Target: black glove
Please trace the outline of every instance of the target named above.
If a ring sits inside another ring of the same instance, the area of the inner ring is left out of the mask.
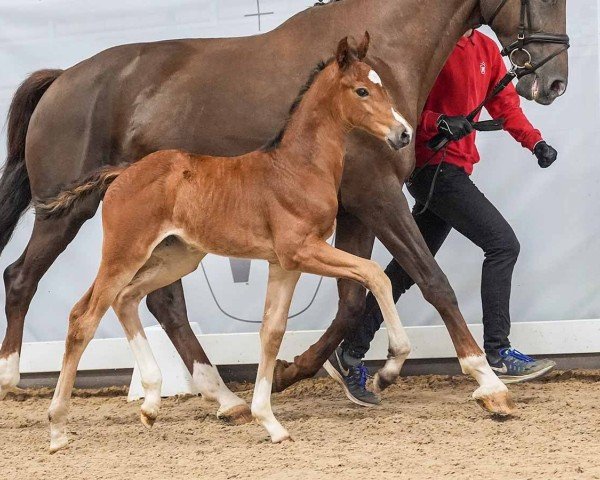
[[[450,140],[457,141],[468,135],[474,131],[474,129],[470,121],[464,116],[450,116],[442,115],[439,119],[437,124],[438,128],[438,131]]]
[[[537,157],[539,166],[542,168],[547,168],[553,164],[557,160],[558,152],[544,141],[539,141],[536,145],[534,149],[534,155]]]

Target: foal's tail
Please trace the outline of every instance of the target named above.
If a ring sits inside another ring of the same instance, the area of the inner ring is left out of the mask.
[[[9,109],[7,123],[7,158],[0,180],[0,254],[8,242],[21,216],[27,209],[31,201],[30,185],[25,162],[25,151],[26,137],[31,117],[43,95],[54,81],[62,74],[63,70],[41,70],[29,76],[18,88],[13,98]]]
[[[104,167],[95,171],[88,176],[62,191],[57,196],[41,201],[36,201],[35,205],[36,215],[42,218],[59,217],[68,213],[79,203],[85,198],[91,195],[98,195],[101,200],[113,181],[127,168],[127,164],[121,166],[116,166]]]

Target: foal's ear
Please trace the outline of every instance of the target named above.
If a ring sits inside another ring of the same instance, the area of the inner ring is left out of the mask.
[[[369,49],[370,43],[370,35],[368,31],[365,31],[364,37],[361,43],[358,47],[357,51],[358,59],[361,61],[365,59],[367,55]]]
[[[351,48],[349,44],[349,38],[345,37],[339,42],[336,55],[336,60],[341,71],[346,70],[355,59],[355,54]]]

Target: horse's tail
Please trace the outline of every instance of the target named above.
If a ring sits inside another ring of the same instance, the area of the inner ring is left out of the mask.
[[[27,209],[31,201],[30,185],[25,162],[25,151],[26,137],[31,117],[43,95],[50,86],[63,72],[62,70],[41,70],[29,76],[18,88],[13,98],[9,109],[7,121],[7,157],[0,180],[0,253],[8,243],[21,216]]]
[[[65,215],[84,199],[91,195],[98,195],[101,200],[113,181],[127,168],[127,164],[121,166],[112,166],[100,168],[92,173],[88,176],[63,190],[59,194],[54,197],[35,202],[36,215],[41,218],[58,217]]]

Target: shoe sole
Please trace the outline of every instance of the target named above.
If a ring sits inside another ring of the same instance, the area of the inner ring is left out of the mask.
[[[375,407],[379,404],[368,403],[360,400],[352,395],[344,381],[342,376],[334,367],[328,359],[323,366],[326,371],[335,381],[341,385],[347,398],[353,403],[367,408],[371,407]]]
[[[550,365],[538,371],[528,375],[517,377],[498,375],[498,377],[503,383],[508,385],[513,384],[524,383],[541,377],[547,374],[557,366],[555,365]]]

